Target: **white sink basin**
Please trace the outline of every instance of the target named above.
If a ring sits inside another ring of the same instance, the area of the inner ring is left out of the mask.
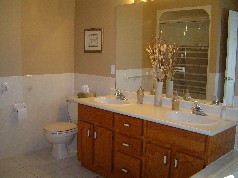
[[[113,105],[121,105],[130,104],[128,100],[123,100],[117,99],[114,97],[98,97],[93,100],[99,103]]]
[[[167,114],[166,112],[166,117],[169,119],[179,122],[187,124],[200,125],[212,125],[217,123],[218,122],[214,119],[212,119],[206,116],[202,116],[188,113],[178,112],[168,112]]]

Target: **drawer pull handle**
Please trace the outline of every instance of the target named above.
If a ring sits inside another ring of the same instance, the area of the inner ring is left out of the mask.
[[[125,143],[121,144],[126,147],[130,147],[132,145]]]
[[[123,168],[120,170],[126,173],[128,173],[128,170]]]
[[[97,137],[97,133],[95,131],[94,133],[94,139],[98,138]]]
[[[88,137],[90,137],[90,129],[88,129],[87,134]]]
[[[125,127],[129,127],[131,125],[126,123],[125,123],[123,124]]]
[[[178,166],[178,159],[176,158],[174,162],[174,167],[177,168]]]
[[[167,163],[167,155],[164,155],[164,164],[166,167]]]

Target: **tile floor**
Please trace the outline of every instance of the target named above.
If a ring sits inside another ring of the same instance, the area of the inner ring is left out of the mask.
[[[56,159],[51,156],[51,149],[47,148],[41,150],[20,155],[13,157],[8,158],[0,159],[0,178],[101,178],[97,174],[86,169],[82,167],[80,161],[77,160],[77,156],[74,156],[67,159],[59,160]]]

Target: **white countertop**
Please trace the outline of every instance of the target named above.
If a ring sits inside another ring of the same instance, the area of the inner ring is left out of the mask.
[[[237,121],[226,120],[226,121],[221,120],[217,115],[213,115],[208,113],[208,117],[217,120],[217,123],[212,125],[201,125],[187,124],[172,120],[165,117],[166,113],[167,112],[172,111],[170,107],[162,106],[164,107],[156,107],[151,103],[149,103],[137,104],[135,100],[129,99],[130,104],[121,105],[109,104],[105,104],[99,103],[95,101],[95,97],[85,98],[69,97],[69,100],[73,100],[75,102],[86,105],[113,112],[130,116],[137,118],[146,120],[178,128],[210,136],[212,136],[225,130],[237,124]],[[190,113],[192,112],[190,110],[180,109],[179,112],[183,112]]]

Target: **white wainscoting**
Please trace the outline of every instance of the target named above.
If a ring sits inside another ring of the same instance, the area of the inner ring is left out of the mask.
[[[73,95],[74,83],[74,73],[67,73],[65,74],[51,74],[27,76],[20,76],[0,77],[0,86],[3,83],[7,83],[8,89],[7,91],[0,91],[0,138],[1,142],[0,151],[0,158],[11,156],[18,154],[51,146],[49,145],[44,138],[42,130],[44,125],[57,121],[67,121],[69,117],[68,115],[66,101],[67,96]],[[28,116],[26,119],[18,120],[16,113],[13,109],[13,105],[16,103],[22,103],[24,102],[28,109]]]

